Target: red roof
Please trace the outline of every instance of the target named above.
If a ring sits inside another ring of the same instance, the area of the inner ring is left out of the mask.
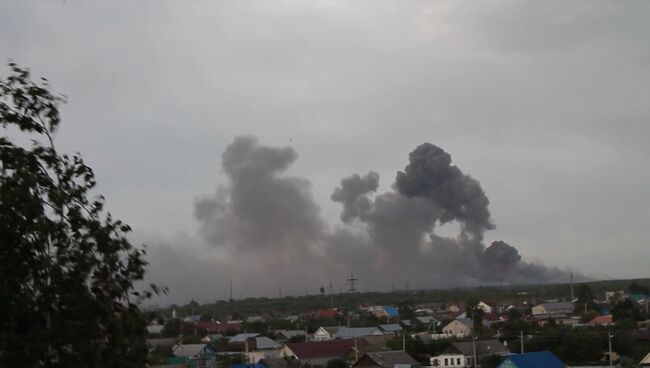
[[[205,330],[209,333],[213,333],[219,331],[218,327],[220,323],[213,321],[200,321],[196,323],[196,327],[200,329]]]
[[[601,316],[597,316],[587,323],[587,324],[592,325],[608,325],[612,324],[612,316],[610,315],[603,315]]]
[[[354,339],[345,339],[341,340],[335,340],[300,343],[288,343],[287,346],[295,354],[298,359],[312,359],[332,357],[343,357],[349,349],[354,347],[355,343]],[[357,346],[364,346],[369,344],[365,339],[357,339]]]
[[[334,309],[325,309],[318,311],[316,314],[316,318],[329,319],[335,319],[338,314],[338,312]]]

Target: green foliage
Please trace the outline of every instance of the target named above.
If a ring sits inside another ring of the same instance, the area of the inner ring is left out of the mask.
[[[644,286],[635,281],[633,281],[628,287],[628,292],[630,295],[635,294],[639,294],[650,295],[650,288],[646,286]]]
[[[612,316],[614,321],[618,323],[628,321],[634,324],[638,321],[644,320],[648,317],[645,312],[639,307],[637,303],[628,298],[624,299],[615,303],[612,309]]]
[[[163,327],[161,334],[164,337],[176,337],[180,335],[181,333],[181,320],[177,319],[171,319],[166,321]]]
[[[480,367],[483,368],[496,368],[500,364],[503,359],[503,358],[497,355],[489,355],[479,359]]]
[[[589,363],[594,363],[599,361],[603,355],[603,351],[607,350],[607,341],[606,334],[583,328],[574,328],[569,330],[555,350],[558,357],[568,364]]]
[[[338,358],[339,359],[332,359],[326,362],[326,368],[348,368],[348,365],[346,361],[342,359]]]
[[[64,102],[62,97],[53,95],[46,80],[36,83],[31,81],[29,71],[10,63],[11,74],[5,79],[0,79],[0,124],[6,131],[0,139],[0,293],[0,367],[121,367],[144,366],[146,362],[145,321],[137,306],[139,299],[150,296],[151,290],[141,295],[134,291],[134,282],[143,278],[146,264],[143,250],[133,247],[126,237],[131,227],[105,213],[103,197],[88,198],[96,184],[93,170],[86,165],[80,155],[62,155],[55,149],[54,135],[60,123],[59,105]],[[9,138],[9,132],[21,137],[26,136],[31,140],[31,144],[19,145]]]

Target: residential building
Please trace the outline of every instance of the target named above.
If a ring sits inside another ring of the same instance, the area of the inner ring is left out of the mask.
[[[532,307],[532,313],[534,317],[545,316],[552,317],[556,315],[568,315],[573,313],[574,309],[574,305],[569,302],[550,302],[548,303],[543,303]]]
[[[164,325],[160,324],[152,324],[146,326],[147,333],[151,335],[156,335],[160,334],[163,330],[164,329]]]
[[[250,339],[260,335],[257,333],[241,333],[234,336],[229,339],[228,343],[230,347],[236,350],[243,351],[250,351]]]
[[[247,343],[245,355],[249,363],[256,363],[263,359],[272,358],[277,358],[282,356],[280,351],[281,345],[275,341],[267,337],[261,336],[257,337],[252,337],[247,340]]]
[[[281,356],[285,357],[298,359],[303,364],[308,363],[313,366],[324,366],[330,359],[344,358],[345,354],[352,348],[366,345],[369,343],[363,339],[347,339],[343,340],[318,341],[302,343],[289,343],[285,344],[281,351]]]
[[[312,336],[311,340],[316,341],[323,341],[332,340],[334,339],[337,332],[343,326],[329,326],[325,327],[320,327]]]
[[[439,322],[435,317],[431,316],[420,316],[415,319],[420,323],[426,325],[430,325],[432,324],[436,325],[440,323]]]
[[[640,361],[639,366],[640,367],[650,367],[650,352]]]
[[[598,316],[594,317],[591,321],[587,322],[587,325],[592,326],[609,326],[613,325],[612,315],[605,315],[603,316]]]
[[[379,328],[375,327],[340,327],[333,337],[336,339],[348,339],[364,337],[364,336],[383,335]]]
[[[510,350],[497,340],[481,340],[483,341],[455,342],[441,354],[430,359],[430,365],[445,368],[463,368],[472,367],[474,363],[474,353],[479,361],[484,357],[493,355],[506,356],[510,354]]]
[[[400,324],[381,324],[380,326],[379,324],[379,329],[383,334],[388,335],[395,335],[395,336],[399,335],[402,331],[403,330]]]
[[[246,318],[246,323],[252,324],[253,323],[262,323],[266,322],[266,319],[262,316],[248,316],[250,317]]]
[[[397,307],[391,306],[373,306],[368,308],[368,311],[374,315],[375,317],[383,319],[386,318],[394,318],[399,317],[399,311]]]
[[[419,363],[412,357],[404,351],[385,351],[381,352],[373,352],[365,353],[358,361],[354,363],[353,367],[391,368],[407,368],[419,366]]]
[[[568,367],[556,356],[552,352],[546,351],[539,352],[533,352],[508,356],[497,368],[565,368]]]
[[[456,319],[452,321],[443,327],[443,334],[447,335],[451,335],[458,338],[463,338],[468,336],[473,333],[473,321],[468,318],[462,318],[460,319]]]
[[[177,344],[172,349],[174,356],[184,358],[189,358],[199,367],[214,367],[216,360],[216,351],[210,344]]]
[[[315,318],[318,319],[335,319],[338,315],[338,311],[335,309],[324,309],[317,312],[316,311]]]
[[[275,331],[275,337],[276,341],[281,342],[286,342],[292,340],[290,339],[295,339],[300,338],[304,340],[306,337],[306,331],[304,330],[279,330]]]
[[[476,308],[481,309],[485,314],[489,314],[496,313],[496,308],[494,303],[490,303],[482,301],[480,301],[476,306]]]

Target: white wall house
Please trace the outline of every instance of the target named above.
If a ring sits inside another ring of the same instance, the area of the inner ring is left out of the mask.
[[[452,353],[448,354],[443,354],[430,358],[430,365],[439,367],[444,368],[463,368],[472,366],[473,356],[467,357],[462,354],[458,353]]]
[[[480,309],[486,314],[490,314],[494,312],[495,312],[493,307],[486,303],[482,301],[481,301],[475,306]]]
[[[331,327],[321,327],[315,332],[314,333],[311,338],[312,341],[322,341],[333,340],[335,335],[338,331],[341,328],[338,326],[335,326]]]

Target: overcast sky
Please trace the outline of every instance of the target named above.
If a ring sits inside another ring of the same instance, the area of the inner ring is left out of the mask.
[[[446,150],[463,172],[478,180],[490,201],[489,207],[496,229],[485,233],[485,241],[503,240],[517,247],[524,259],[562,268],[570,268],[598,278],[650,277],[650,16],[650,3],[646,1],[243,1],[37,1],[7,0],[0,2],[0,60],[10,59],[49,79],[56,90],[69,96],[57,140],[66,151],[80,151],[96,172],[100,191],[105,196],[112,213],[134,226],[136,240],[147,242],[152,249],[163,245],[200,254],[219,252],[202,242],[193,207],[198,198],[212,195],[227,179],[221,166],[221,154],[237,135],[255,135],[263,146],[293,148],[298,156],[288,173],[308,180],[321,217],[332,227],[339,223],[340,206],[329,198],[343,177],[372,170],[380,174],[380,191],[388,191],[415,146],[428,141]]]

